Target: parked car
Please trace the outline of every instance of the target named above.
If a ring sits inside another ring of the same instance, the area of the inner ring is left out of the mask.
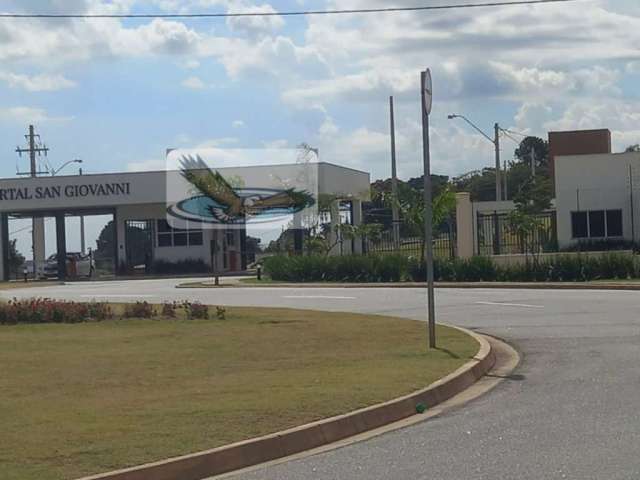
[[[95,262],[91,255],[83,255],[78,252],[67,252],[66,256],[67,276],[72,277],[91,277],[95,269]],[[44,276],[47,278],[53,278],[58,277],[58,261],[57,254],[52,254],[47,260],[44,267]]]

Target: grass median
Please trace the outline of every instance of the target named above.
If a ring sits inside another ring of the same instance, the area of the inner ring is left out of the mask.
[[[51,324],[0,326],[0,362],[4,368],[0,381],[0,426],[0,460],[3,480],[68,479],[198,451],[257,436],[364,407],[418,390],[458,368],[476,354],[479,347],[474,339],[452,328],[438,327],[440,350],[428,351],[425,347],[425,323],[388,317],[278,309],[228,308],[225,320],[135,319],[76,324]]]

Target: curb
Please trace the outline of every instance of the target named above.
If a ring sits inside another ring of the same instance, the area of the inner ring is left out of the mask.
[[[416,407],[420,402],[429,409],[462,392],[486,374],[495,365],[495,354],[489,342],[480,335],[460,327],[453,327],[475,338],[481,346],[475,357],[460,368],[424,389],[396,399],[352,412],[264,436],[209,450],[130,468],[82,478],[81,480],[195,480],[206,478],[289,456],[336,442],[386,425],[416,415]]]
[[[615,290],[640,291],[640,284],[618,283],[604,283],[600,284],[590,283],[513,283],[479,282],[454,283],[448,282],[435,282],[435,288],[442,289],[520,289],[543,290]],[[389,283],[274,283],[261,285],[249,283],[238,282],[232,284],[220,285],[226,287],[255,288],[379,288],[426,288],[426,283],[407,282]],[[190,289],[219,288],[204,283],[200,285],[177,285],[176,288]]]

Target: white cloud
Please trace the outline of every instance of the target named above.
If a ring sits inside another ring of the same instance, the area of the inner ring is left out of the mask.
[[[197,90],[205,89],[206,85],[200,78],[195,76],[191,76],[183,81],[181,85],[186,88]]]
[[[232,123],[232,127],[237,129],[245,126],[245,122],[242,120],[234,120]]]
[[[275,139],[277,140],[263,141],[262,143],[265,149],[282,149],[289,148],[289,144],[288,140],[284,139]]]
[[[32,76],[7,72],[0,72],[0,81],[4,81],[10,88],[21,88],[31,92],[48,91],[53,91],[75,87],[76,83],[58,74],[52,75],[43,74]]]
[[[39,108],[23,106],[0,108],[0,121],[20,124],[31,123],[58,122],[67,122],[74,118],[70,116],[63,116],[57,117],[49,115],[46,110]]]
[[[166,162],[164,159],[150,159],[146,160],[131,162],[127,164],[127,171],[133,172],[148,171],[161,171],[167,169]]]
[[[231,31],[250,37],[258,37],[270,34],[284,27],[285,23],[282,17],[278,16],[256,16],[252,17],[231,17],[227,18],[227,25]],[[270,4],[254,5],[245,5],[237,2],[228,10],[234,13],[275,13],[276,11]]]

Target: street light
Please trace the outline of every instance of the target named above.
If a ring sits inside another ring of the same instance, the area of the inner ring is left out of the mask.
[[[66,162],[63,164],[57,169],[52,169],[51,175],[54,176],[58,173],[64,168],[68,165],[74,163],[83,163],[83,160],[79,159],[75,159]]]
[[[447,116],[449,120],[458,118],[462,119],[477,131],[485,138],[493,144],[495,149],[495,163],[496,181],[495,185],[496,197],[496,201],[502,200],[502,188],[500,174],[501,170],[500,155],[500,143],[499,134],[501,129],[498,123],[495,123],[494,128],[494,137],[493,139],[483,131],[467,118],[465,116],[457,114],[451,114]]]

